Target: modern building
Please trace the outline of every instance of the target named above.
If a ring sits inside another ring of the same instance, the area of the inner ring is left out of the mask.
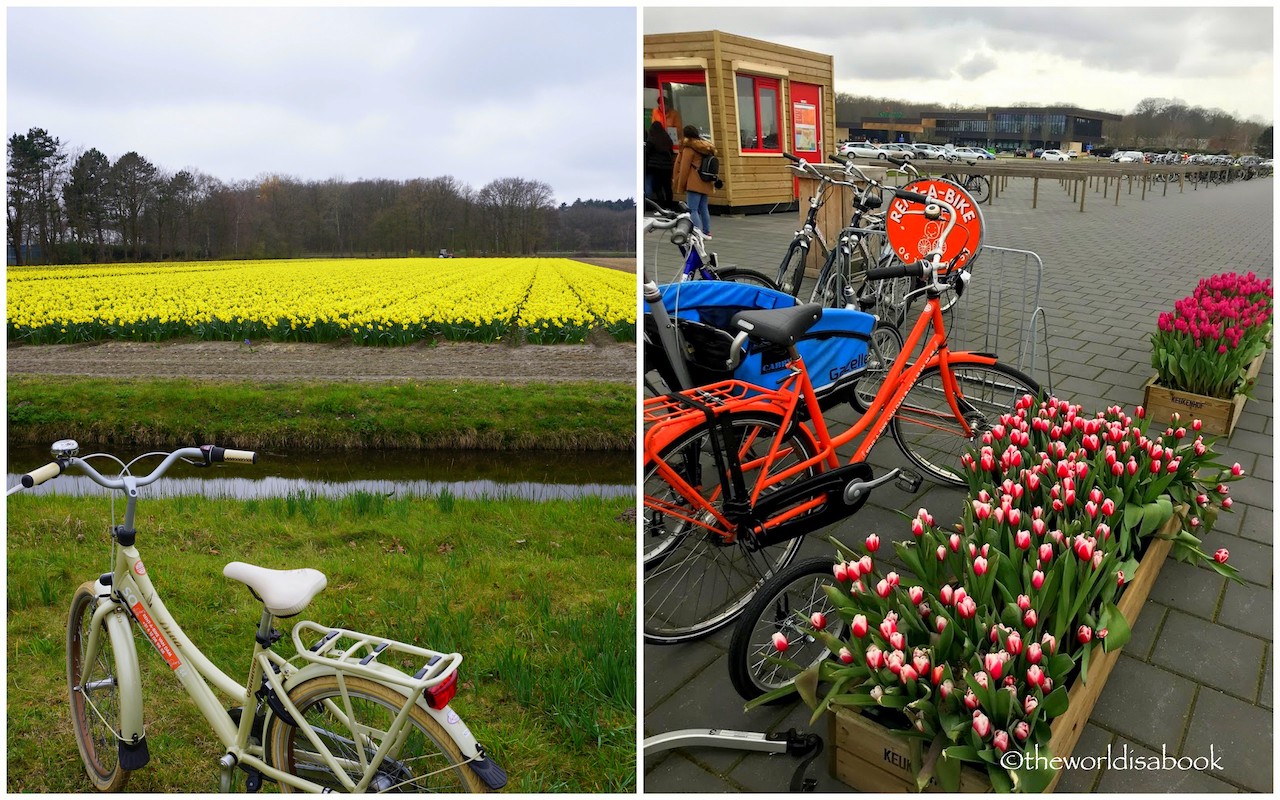
[[[645,35],[643,51],[643,129],[656,120],[663,123],[678,146],[684,125],[694,125],[717,146],[724,187],[710,198],[710,207],[719,213],[768,211],[788,207],[796,201],[795,175],[781,153],[789,152],[819,163],[835,144],[834,69],[832,56],[717,31]]]
[[[903,140],[1007,150],[1040,148],[1084,151],[1104,143],[1102,131],[1104,121],[1120,121],[1120,115],[1071,107],[989,107],[982,111],[924,111],[914,117],[867,117],[844,125],[850,138],[865,138],[888,142]]]

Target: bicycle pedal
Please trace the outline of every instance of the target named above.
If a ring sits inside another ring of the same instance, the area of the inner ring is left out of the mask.
[[[913,494],[919,491],[922,481],[922,476],[915,472],[907,470],[902,470],[895,482],[895,486],[902,491]]]

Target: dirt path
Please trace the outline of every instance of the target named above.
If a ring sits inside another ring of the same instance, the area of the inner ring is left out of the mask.
[[[367,347],[345,344],[264,343],[247,347],[235,342],[183,342],[143,343],[114,341],[77,345],[10,346],[5,354],[9,374],[79,375],[101,377],[176,377],[268,381],[501,380],[509,382],[555,382],[587,380],[634,383],[636,371],[635,344],[609,341],[601,345],[510,346],[502,344],[448,343],[432,346],[422,344],[393,348]]]

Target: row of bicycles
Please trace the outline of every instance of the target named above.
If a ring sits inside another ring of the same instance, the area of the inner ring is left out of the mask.
[[[1024,395],[1041,393],[1036,379],[986,353],[951,348],[947,319],[969,284],[982,243],[983,221],[977,201],[959,183],[916,175],[906,163],[896,165],[908,180],[900,189],[874,179],[850,161],[831,173],[788,154],[794,171],[815,181],[807,214],[774,275],[738,271],[732,280],[718,280],[713,264],[702,280],[691,280],[705,263],[705,242],[684,213],[657,214],[646,221],[646,231],[666,231],[687,259],[679,280],[664,286],[646,284],[643,529],[643,628],[646,641],[660,645],[692,641],[732,625],[730,672],[735,688],[748,699],[784,685],[793,675],[775,656],[780,650],[802,667],[829,656],[826,645],[801,630],[815,611],[839,624],[822,586],[833,581],[830,559],[793,562],[805,536],[857,513],[876,489],[890,483],[916,492],[924,479],[961,486],[960,455]],[[818,232],[818,211],[839,188],[851,200],[849,221],[830,243]],[[887,432],[911,466],[875,473],[867,458]],[[816,246],[823,259],[812,280],[805,269]],[[848,406],[858,413],[851,424],[836,410]]]

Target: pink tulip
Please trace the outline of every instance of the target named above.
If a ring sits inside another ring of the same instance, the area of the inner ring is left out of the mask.
[[[1013,731],[1014,735],[1020,742],[1026,741],[1030,734],[1030,725],[1025,721],[1020,721],[1014,725]]]
[[[1047,529],[1047,523],[1042,519],[1038,517],[1033,519],[1032,525],[1032,529],[1037,536],[1043,537]]]
[[[956,603],[960,603],[967,597],[967,593],[963,586],[956,589],[954,595],[954,599]]]
[[[1225,564],[1229,557],[1229,551],[1224,548],[1216,551],[1214,555],[1214,560],[1220,564]]]
[[[865,615],[859,614],[852,619],[851,631],[856,638],[862,638],[868,633],[868,621]]]
[[[1026,647],[1027,655],[1027,659],[1030,664],[1038,664],[1042,657],[1042,648],[1040,644],[1034,642]]]
[[[885,660],[885,664],[892,674],[899,675],[904,663],[904,656],[900,651],[896,651],[889,653]]]
[[[966,688],[965,694],[963,696],[962,701],[969,710],[973,710],[977,708],[980,703],[971,688]]]
[[[944,561],[947,553],[946,549],[944,545],[939,545],[936,550],[936,556],[938,561]]]
[[[924,526],[920,519],[913,519],[911,523],[911,529],[914,536],[918,538],[922,536],[924,532]]]
[[[973,674],[974,679],[982,688],[987,689],[989,688],[990,680],[988,675],[984,671],[980,671]]]
[[[918,605],[924,600],[924,589],[920,586],[911,586],[908,591],[909,596],[913,604]]]
[[[981,576],[985,574],[987,570],[988,563],[986,559],[980,556],[973,561],[973,568],[976,575]]]
[[[930,669],[930,662],[926,651],[919,649],[913,655],[911,664],[918,674],[922,676],[928,673]]]
[[[1029,683],[1034,686],[1040,686],[1042,683],[1045,677],[1043,669],[1038,665],[1033,665],[1027,669],[1026,677]]]
[[[887,598],[892,591],[892,587],[887,580],[882,579],[877,583],[876,592],[881,598]]]
[[[1080,643],[1085,644],[1089,643],[1092,640],[1093,634],[1092,630],[1086,625],[1081,625],[1077,631],[1077,639]]]
[[[900,632],[895,631],[888,639],[889,644],[896,650],[901,650],[905,648],[905,636]]]
[[[976,603],[972,598],[967,597],[962,601],[957,604],[957,611],[960,617],[964,619],[972,619],[976,614]]]
[[[1034,570],[1032,576],[1032,585],[1034,589],[1039,590],[1043,585],[1045,578],[1044,573],[1039,570]]]
[[[1029,609],[1024,613],[1023,618],[1024,625],[1029,629],[1035,627],[1038,618],[1035,609]]]
[[[811,625],[816,630],[823,630],[826,626],[826,616],[820,611],[815,611],[810,618]]]
[[[936,686],[943,684],[943,677],[945,673],[945,667],[942,665],[935,665],[931,671],[931,682]]]
[[[979,737],[985,739],[989,734],[991,730],[991,724],[988,718],[980,711],[975,711],[973,718],[972,727]]]
[[[847,648],[841,648],[838,654],[838,659],[844,664],[848,665],[854,662],[854,657],[851,651]]]
[[[1230,471],[1232,476],[1237,477],[1242,477],[1244,474],[1244,470],[1238,462],[1233,464]]]
[[[900,579],[899,575],[895,572],[891,571],[885,577],[885,578],[891,586],[896,587],[900,585]]]
[[[1032,540],[1030,532],[1026,530],[1019,530],[1015,535],[1015,545],[1020,549],[1025,550],[1029,549]]]
[[[948,623],[947,619],[942,616],[937,616],[935,626],[938,633],[941,634],[945,629]]]
[[[772,643],[776,650],[780,652],[786,652],[789,648],[789,641],[785,634],[779,632],[772,635]]]
[[[992,679],[999,679],[1003,673],[1003,666],[1004,662],[999,653],[987,653],[984,657],[984,666]]]
[[[1094,552],[1090,562],[1093,570],[1099,569],[1104,559],[1104,555],[1103,551],[1099,549]]]
[[[1221,504],[1222,508],[1226,509],[1230,509],[1233,505],[1233,501],[1231,497],[1227,497],[1222,500]]]
[[[1077,556],[1083,561],[1087,561],[1091,559],[1094,551],[1095,545],[1092,539],[1081,536],[1077,536],[1075,541],[1074,550]]]
[[[1015,631],[1007,635],[1005,647],[1010,655],[1015,657],[1021,654],[1023,647],[1023,643],[1019,634]]]
[[[1016,602],[1017,605],[1023,612],[1031,608],[1031,601],[1028,595],[1018,595]]]
[[[951,605],[953,601],[953,588],[949,584],[943,586],[938,594],[943,605]]]
[[[1125,582],[1125,576],[1123,570],[1117,570],[1117,585],[1122,587]]]
[[[946,700],[954,690],[954,683],[950,680],[945,680],[939,687],[939,692],[943,700]]]
[[[1025,715],[1030,716],[1038,706],[1038,699],[1032,695],[1027,695],[1024,700],[1023,706]]]
[[[1202,426],[1202,421],[1199,419],[1192,419],[1191,426],[1194,431],[1200,431]]]
[[[903,665],[898,672],[899,677],[902,683],[918,680],[919,675],[915,669],[910,665]]]
[[[954,533],[950,535],[948,542],[953,553],[954,552],[959,552],[961,543],[961,539],[959,534]]]
[[[1038,554],[1041,561],[1047,563],[1051,561],[1053,556],[1053,547],[1047,542],[1041,544],[1038,550]]]
[[[860,571],[862,575],[866,575],[872,573],[872,560],[870,556],[864,555],[858,562]]]
[[[836,580],[842,583],[850,579],[849,577],[847,569],[843,563],[836,563],[833,568],[833,574]]]
[[[879,626],[879,630],[883,638],[887,639],[889,636],[897,630],[896,624],[897,616],[891,611],[884,619]]]
[[[880,544],[880,539],[877,534],[873,533],[866,537],[865,545],[867,550],[872,553],[878,551]]]
[[[870,697],[879,704],[884,694],[883,688],[879,685],[872,686],[870,693]]]
[[[873,645],[867,648],[865,652],[865,659],[869,668],[874,669],[878,669],[885,665],[885,658],[883,652],[877,647]]]
[[[1057,642],[1055,637],[1048,633],[1045,633],[1042,637],[1041,641],[1045,649],[1051,656],[1056,654],[1056,650]]]
[[[860,565],[858,561],[856,560],[848,562],[847,567],[848,574],[850,579],[855,581],[859,580],[862,574]]]
[[[1002,730],[996,732],[993,737],[993,744],[997,750],[1003,753],[1007,751],[1009,747],[1009,734]]]

